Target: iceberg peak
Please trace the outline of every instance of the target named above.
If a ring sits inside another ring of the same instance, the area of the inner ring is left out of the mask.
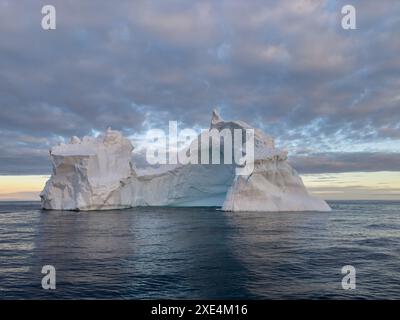
[[[211,124],[210,123],[210,128],[212,128],[218,123],[223,121],[223,120],[219,113],[215,108],[212,113]]]

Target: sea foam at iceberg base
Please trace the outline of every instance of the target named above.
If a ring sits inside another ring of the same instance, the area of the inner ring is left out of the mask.
[[[130,141],[119,132],[108,129],[105,133],[96,137],[85,137],[81,140],[77,137],[72,137],[70,143],[57,145],[50,150],[53,172],[41,194],[42,208],[52,210],[98,210],[121,209],[142,206],[169,206],[184,207],[207,206],[220,207],[226,211],[330,211],[330,208],[324,200],[313,197],[307,191],[299,175],[287,162],[287,152],[279,150],[275,147],[273,139],[257,129],[254,130],[254,156],[251,161],[253,170],[249,174],[239,175],[236,164],[179,164],[172,166],[162,166],[155,170],[138,170],[132,160],[133,147]],[[224,121],[214,110],[209,130],[221,130],[250,129],[249,125],[241,121]],[[199,135],[191,144],[201,147],[202,135],[208,132]],[[222,141],[217,152],[225,153],[225,149]],[[212,145],[209,153],[215,152]]]

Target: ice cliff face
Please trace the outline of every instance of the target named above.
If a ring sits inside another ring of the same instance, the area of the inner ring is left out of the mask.
[[[105,134],[96,138],[86,137],[81,140],[74,136],[68,144],[62,144],[51,149],[50,154],[53,166],[53,173],[41,194],[43,209],[68,210],[101,210],[127,208],[138,206],[217,206],[226,211],[329,211],[330,209],[326,202],[309,195],[301,179],[296,172],[287,162],[287,153],[276,149],[272,138],[265,135],[259,130],[254,130],[254,170],[246,175],[237,175],[236,164],[195,164],[177,165],[168,170],[162,169],[149,174],[143,174],[132,165],[131,155],[133,148],[129,140],[123,137],[121,133],[108,129]],[[210,129],[220,130],[248,129],[252,127],[241,121],[225,121],[214,111],[211,122]],[[201,148],[201,135],[191,143]],[[215,152],[212,146],[209,153]]]
[[[130,180],[134,171],[131,165],[131,155],[133,148],[129,140],[123,137],[121,133],[108,129],[105,134],[96,138],[90,137],[85,137],[81,140],[73,136],[69,144],[61,144],[52,148],[50,152],[53,168],[52,176],[47,182],[41,194],[42,207],[46,209],[73,210],[90,210],[103,209],[126,208],[131,206],[128,195],[124,193],[124,187]]]

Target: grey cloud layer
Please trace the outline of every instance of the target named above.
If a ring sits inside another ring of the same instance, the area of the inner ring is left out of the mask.
[[[360,172],[391,171],[400,171],[400,153],[379,153],[381,152],[367,153],[359,152],[357,153],[326,153],[312,154],[305,156],[294,156],[290,157],[290,161],[296,169],[301,173],[313,174],[318,173],[332,173],[353,172],[351,171]]]
[[[47,1],[0,1],[0,134],[0,173],[48,173],[47,152],[49,146],[71,135],[82,135],[111,126],[128,134],[142,131],[151,126],[165,125],[168,120],[180,120],[183,126],[207,126],[212,107],[219,106],[224,117],[245,120],[278,137],[280,144],[289,146],[293,155],[307,160],[306,155],[295,154],[300,149],[309,149],[309,163],[319,154],[321,161],[315,161],[312,169],[298,159],[303,172],[331,172],[337,166],[320,153],[332,152],[331,145],[341,143],[332,157],[343,160],[354,144],[367,144],[365,151],[373,158],[375,142],[387,143],[388,148],[378,164],[371,163],[371,170],[399,170],[393,163],[397,159],[400,137],[400,60],[398,56],[400,49],[400,3],[396,0],[375,1],[371,0],[356,1],[358,30],[346,32],[340,28],[340,8],[346,1],[301,0],[273,1],[183,1],[82,1],[54,0],[50,2],[57,8],[57,31],[44,32],[40,26],[40,9]],[[340,170],[355,171],[364,167],[363,160],[355,155],[347,165],[343,164]]]

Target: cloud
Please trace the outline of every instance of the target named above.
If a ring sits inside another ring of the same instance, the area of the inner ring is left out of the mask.
[[[325,153],[311,154],[304,156],[299,156],[299,155],[290,157],[290,161],[295,168],[302,174],[327,173],[358,172],[398,171],[400,171],[400,153],[385,153],[373,152],[375,153],[357,152],[353,153],[350,152],[346,153]]]
[[[0,171],[4,174],[48,172],[46,154],[49,146],[73,135],[81,136],[110,126],[123,131],[127,135],[138,134],[152,126],[166,125],[169,120],[177,120],[185,126],[207,127],[211,110],[218,105],[226,118],[242,119],[277,137],[281,145],[288,147],[294,157],[300,149],[309,149],[308,153],[336,153],[341,160],[356,144],[358,152],[382,153],[380,168],[392,168],[399,152],[400,106],[399,52],[400,4],[397,0],[373,1],[355,1],[358,30],[346,31],[340,28],[340,9],[347,1],[316,0],[250,1],[135,1],[121,0],[117,4],[103,0],[82,2],[59,0],[51,1],[57,10],[57,30],[44,32],[40,27],[41,7],[46,1],[0,1],[2,28],[0,47],[0,144]],[[366,166],[362,158],[354,157],[353,171]],[[334,163],[318,166],[330,171]],[[333,161],[332,155],[321,160]]]

